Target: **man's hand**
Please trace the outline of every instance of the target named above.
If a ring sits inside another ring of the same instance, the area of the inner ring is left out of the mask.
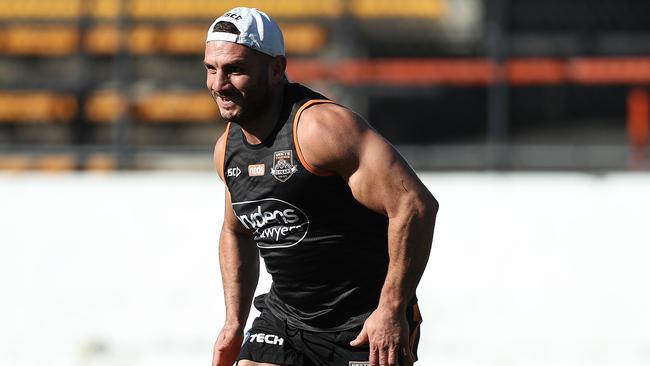
[[[224,326],[217,339],[214,346],[212,366],[232,366],[235,362],[239,354],[243,339],[243,331],[240,327]]]
[[[374,311],[366,321],[359,335],[349,345],[356,347],[369,342],[370,354],[370,366],[412,366],[414,362],[409,343],[409,330],[405,312],[403,311],[392,311],[380,307]],[[403,355],[403,363],[398,365],[398,355]]]

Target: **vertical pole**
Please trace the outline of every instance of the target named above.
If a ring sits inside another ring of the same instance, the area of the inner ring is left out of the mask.
[[[647,169],[646,153],[647,147],[650,140],[650,98],[646,89],[638,87],[630,89],[627,98],[627,130],[632,152],[630,163],[630,168],[634,170]]]
[[[126,97],[127,106],[131,101],[129,93],[129,87],[132,81],[131,68],[131,57],[127,45],[127,39],[130,23],[127,18],[126,9],[126,0],[119,0],[119,10],[117,22],[118,36],[119,37],[118,46],[113,62],[113,73],[114,77],[117,82],[119,95]],[[130,113],[130,108],[126,108],[124,112],[119,115],[113,126],[113,145],[117,160],[117,165],[120,170],[131,168],[133,154],[130,139],[130,134],[132,126],[132,121]]]
[[[493,77],[487,91],[487,144],[489,168],[495,170],[505,169],[509,167],[508,150],[508,87],[506,78],[505,61],[507,54],[506,44],[507,40],[505,17],[507,9],[507,0],[485,0],[484,4],[486,8],[486,36],[487,56],[493,66]]]
[[[76,78],[73,87],[77,103],[77,113],[71,125],[72,129],[71,134],[71,143],[77,148],[76,159],[76,169],[82,170],[88,157],[88,150],[87,146],[90,127],[86,118],[86,102],[95,82],[90,76],[89,69],[89,60],[84,48],[84,39],[90,25],[90,14],[88,0],[85,0],[80,3],[81,9],[77,23],[78,41],[76,53],[74,57],[77,68]]]
[[[354,59],[358,60],[367,58],[367,51],[363,42],[359,40],[360,34],[358,21],[350,8],[353,4],[349,1],[345,1],[342,5],[344,7],[343,14],[334,22],[331,34],[332,38],[332,43],[335,47],[331,55],[336,62],[343,59]],[[356,89],[351,86],[336,85],[333,88],[339,100],[364,117],[368,117],[369,107],[369,96],[365,85],[357,86]]]

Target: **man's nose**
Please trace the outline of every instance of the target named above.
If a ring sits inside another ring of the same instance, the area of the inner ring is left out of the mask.
[[[212,91],[218,93],[224,89],[229,84],[229,80],[228,75],[220,70],[218,70],[213,74],[212,78],[210,88]]]

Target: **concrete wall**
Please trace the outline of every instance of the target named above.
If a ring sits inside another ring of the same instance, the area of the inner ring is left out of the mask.
[[[431,260],[418,290],[424,319],[419,365],[522,365],[649,365],[650,359],[650,296],[647,283],[650,276],[650,231],[647,218],[650,211],[650,175],[632,174],[596,176],[573,174],[421,174],[424,181],[441,203]],[[0,363],[9,366],[123,366],[209,365],[212,344],[224,317],[217,258],[217,240],[223,208],[223,189],[214,174],[164,173],[108,175],[0,175]],[[263,275],[258,293],[269,288],[269,278]]]

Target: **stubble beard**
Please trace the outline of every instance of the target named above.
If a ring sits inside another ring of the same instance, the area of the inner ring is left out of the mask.
[[[267,78],[246,89],[253,92],[246,95],[240,94],[237,98],[239,99],[238,110],[226,114],[220,110],[221,117],[226,121],[242,125],[246,125],[252,123],[269,110],[272,101],[271,94],[271,88]],[[215,102],[219,95],[213,95]]]

